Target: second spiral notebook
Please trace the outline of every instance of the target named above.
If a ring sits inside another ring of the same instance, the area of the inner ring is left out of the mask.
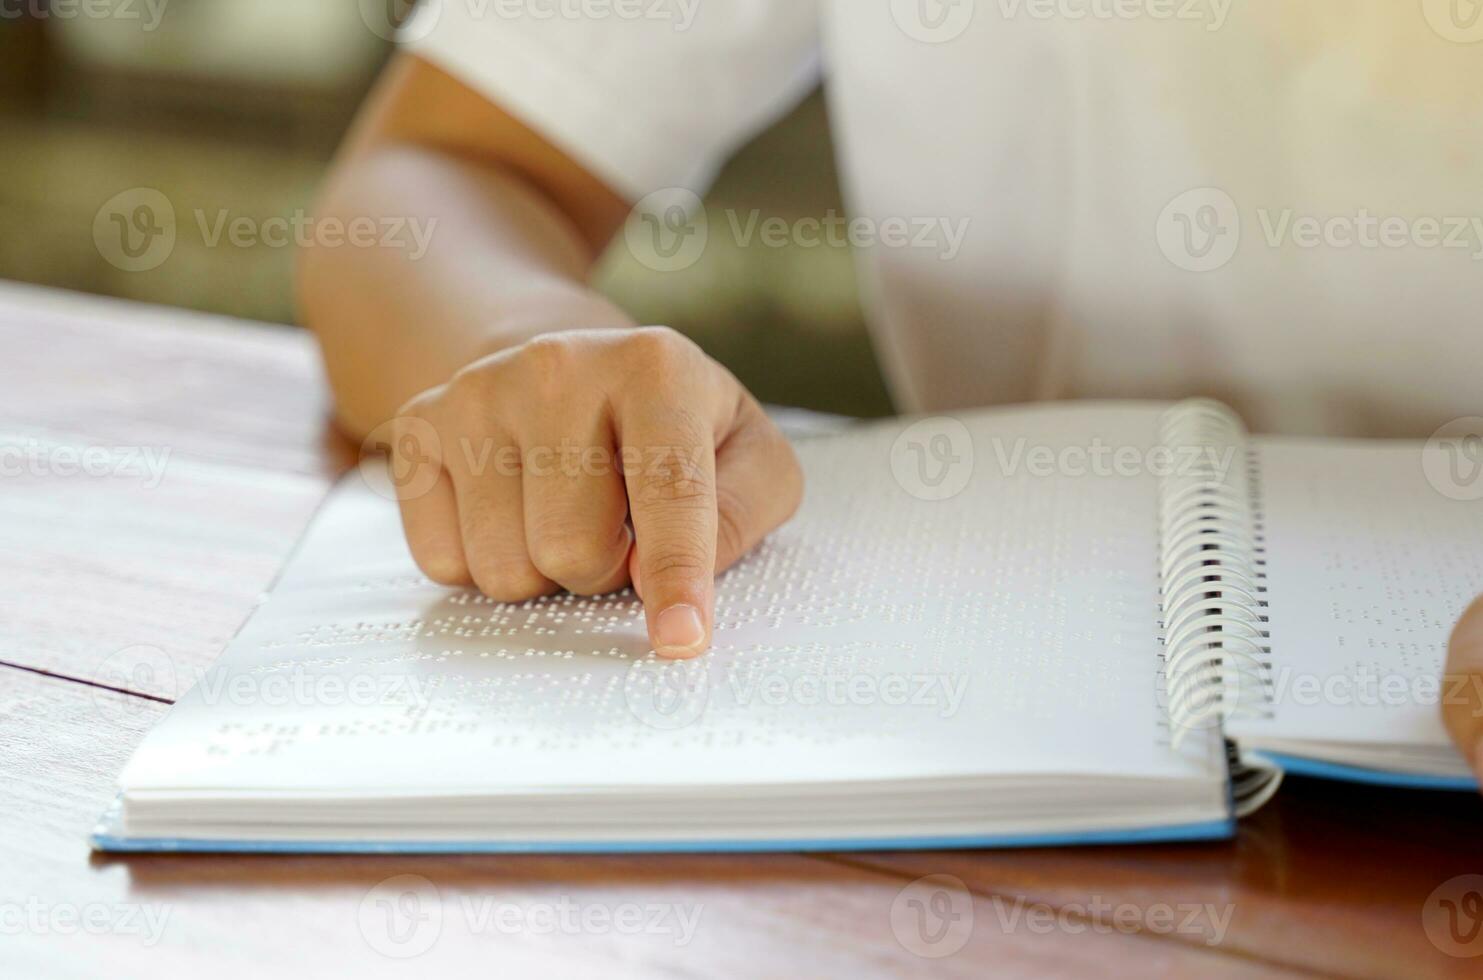
[[[216,662],[137,749],[93,841],[102,850],[269,851],[609,851],[1000,846],[1221,837],[1276,790],[1284,770],[1445,789],[1475,785],[1437,720],[1447,628],[1483,586],[1483,520],[1447,479],[1445,445],[1249,437],[1233,412],[1211,401],[1031,407],[867,425],[798,443],[809,489],[800,513],[718,581],[714,650],[691,663],[660,662],[647,647],[641,606],[629,592],[592,599],[565,595],[513,605],[433,585],[409,559],[392,495],[363,473],[349,475],[317,515],[277,584]]]

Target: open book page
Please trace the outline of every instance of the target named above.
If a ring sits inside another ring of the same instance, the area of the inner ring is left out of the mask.
[[[562,596],[515,606],[433,586],[416,571],[403,542],[396,505],[353,474],[324,506],[278,584],[221,658],[138,751],[121,780],[126,792],[178,789],[297,793],[478,794],[896,780],[991,774],[1224,780],[1224,760],[1213,732],[1172,751],[1158,699],[1156,477],[1148,465],[1161,405],[1116,405],[1000,411],[950,420],[874,425],[800,444],[808,495],[800,514],[719,581],[714,651],[695,662],[659,662],[648,652],[641,609],[629,593],[594,599]]]
[[[1255,439],[1261,476],[1262,510],[1265,516],[1267,595],[1272,657],[1272,702],[1270,719],[1232,719],[1227,732],[1240,738],[1297,739],[1442,747],[1448,744],[1440,720],[1441,674],[1449,631],[1469,602],[1483,591],[1483,501],[1469,500],[1424,460],[1422,442],[1330,442],[1302,439]]]

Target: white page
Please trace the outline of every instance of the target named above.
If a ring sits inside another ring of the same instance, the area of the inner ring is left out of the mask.
[[[1156,479],[1143,466],[1161,405],[999,411],[971,417],[972,477],[950,500],[918,500],[891,467],[899,427],[886,424],[800,444],[808,495],[799,515],[720,581],[715,649],[690,665],[665,665],[647,652],[641,609],[629,594],[592,600],[565,596],[514,607],[434,586],[415,570],[402,539],[396,507],[352,476],[324,507],[278,585],[211,672],[149,737],[121,778],[126,791],[176,788],[449,794],[572,788],[794,784],[998,773],[1224,779],[1218,739],[1202,736],[1175,756],[1157,700]],[[685,680],[662,690],[706,691],[689,698],[654,699],[656,675],[681,672]],[[1092,453],[1123,449],[1118,470]],[[1045,465],[1066,446],[1068,466]]]
[[[1257,439],[1266,534],[1268,599],[1275,699],[1270,720],[1233,719],[1226,730],[1235,737],[1446,746],[1448,741],[1439,717],[1440,678],[1449,631],[1469,602],[1483,591],[1483,502],[1454,499],[1430,483],[1423,467],[1422,442]]]

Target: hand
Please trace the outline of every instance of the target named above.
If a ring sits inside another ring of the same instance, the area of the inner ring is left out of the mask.
[[[391,428],[393,472],[428,464],[426,441],[436,443],[436,479],[414,481],[423,491],[402,494],[401,515],[412,554],[424,573],[442,585],[474,585],[493,599],[515,602],[565,589],[581,595],[605,594],[632,583],[644,602],[650,643],[662,657],[697,656],[711,644],[715,577],[793,514],[802,496],[802,476],[792,449],[753,398],[731,374],[682,336],[666,328],[549,333],[475,362],[407,404]]]
[[[1459,750],[1483,783],[1483,596],[1479,596],[1463,614],[1451,635],[1442,689],[1443,720]]]

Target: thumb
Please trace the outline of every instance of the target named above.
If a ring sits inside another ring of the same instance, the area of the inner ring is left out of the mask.
[[[1451,635],[1442,688],[1442,705],[1443,721],[1458,749],[1483,783],[1483,596],[1479,596],[1463,614]]]

